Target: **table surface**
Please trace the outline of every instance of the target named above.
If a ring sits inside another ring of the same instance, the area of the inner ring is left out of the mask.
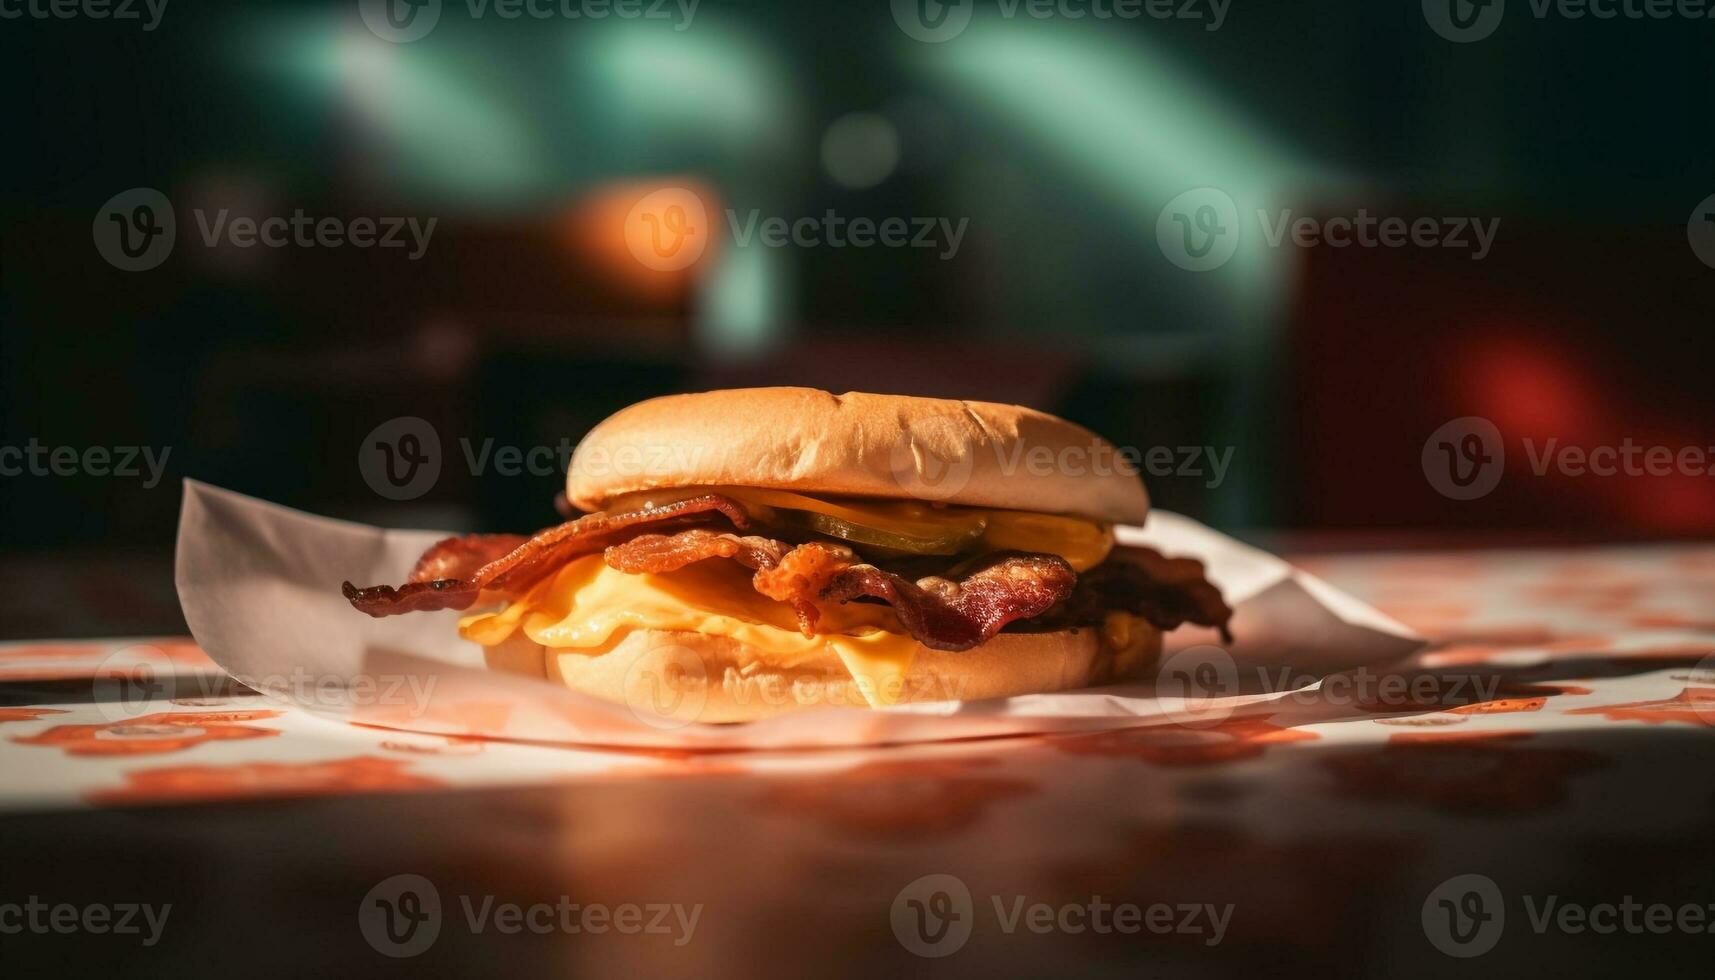
[[[875,973],[1253,975],[1259,971],[1331,975],[1609,974],[1621,967],[1708,974],[1715,919],[1715,546],[1657,546],[1314,557],[1300,564],[1426,634],[1434,645],[1405,664],[1344,677],[1252,712],[1098,734],[1028,737],[884,749],[761,754],[597,751],[455,739],[341,725],[278,706],[226,681],[188,639],[33,642],[0,647],[0,963],[189,976],[496,972],[519,975]],[[157,937],[44,926],[8,931],[34,900],[46,906],[171,905]],[[169,667],[171,695],[138,714],[95,677],[100,668],[140,660]]]

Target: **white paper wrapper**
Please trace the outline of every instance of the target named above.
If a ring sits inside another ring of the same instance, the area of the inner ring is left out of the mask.
[[[1290,666],[1300,680],[1400,659],[1422,646],[1422,640],[1388,617],[1280,560],[1178,515],[1153,511],[1145,528],[1121,528],[1120,541],[1199,558],[1237,612],[1231,626],[1238,643],[1226,652],[1212,646],[1214,631],[1185,627],[1170,634],[1159,681],[981,701],[918,704],[887,709],[826,708],[733,725],[688,724],[661,718],[642,707],[605,702],[548,682],[486,670],[479,648],[457,637],[453,610],[373,619],[354,611],[339,592],[344,579],[363,585],[401,582],[420,553],[446,533],[388,530],[317,517],[187,479],[177,546],[176,583],[187,622],[203,650],[235,678],[265,694],[333,719],[429,733],[614,746],[716,749],[766,749],[870,745],[1171,723],[1196,726],[1256,710],[1291,691],[1252,689],[1243,679],[1262,675],[1260,668]]]

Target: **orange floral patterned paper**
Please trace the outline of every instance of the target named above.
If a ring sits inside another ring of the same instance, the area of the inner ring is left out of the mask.
[[[196,765],[133,770],[126,774],[124,787],[95,790],[87,795],[91,802],[116,805],[264,797],[322,795],[368,792],[436,789],[445,785],[438,780],[411,772],[409,761],[361,756],[308,763],[258,762],[224,766]]]
[[[278,731],[236,723],[278,717],[282,712],[273,710],[256,711],[157,713],[106,724],[59,725],[32,736],[12,738],[18,744],[56,747],[73,756],[121,756],[158,754],[179,751],[210,742],[240,739],[268,738],[279,735]]]
[[[788,753],[613,752],[417,734],[327,722],[291,709],[264,709],[243,690],[206,682],[212,664],[189,640],[168,638],[0,645],[0,803],[32,802],[123,804],[600,781],[607,792],[670,778],[687,793],[732,793],[754,814],[798,828],[818,840],[950,844],[1013,827],[1023,847],[1066,838],[1065,826],[1093,853],[1124,856],[1125,843],[1086,835],[1191,797],[1203,802],[1196,819],[1241,818],[1242,802],[1288,794],[1315,825],[1344,820],[1350,835],[1384,822],[1506,817],[1553,812],[1598,799],[1623,808],[1650,782],[1701,764],[1689,750],[1715,723],[1715,546],[1654,546],[1634,548],[1318,557],[1308,565],[1335,586],[1390,610],[1434,643],[1410,663],[1388,667],[1408,682],[1429,678],[1428,693],[1399,700],[1322,696],[1288,699],[1261,716],[1234,717],[1202,727],[1163,725],[1096,733],[1008,738],[954,746]],[[106,670],[123,674],[141,665],[181,682],[144,717],[114,723],[91,698],[87,681]],[[478,703],[433,720],[453,729],[492,726],[511,709],[506,703]],[[1242,825],[1227,836],[1248,854],[1267,847]],[[1270,818],[1290,818],[1293,811],[1262,803]],[[1379,854],[1396,844],[1372,840]]]
[[[1062,751],[1074,754],[1134,759],[1159,766],[1199,766],[1220,764],[1261,757],[1270,746],[1318,740],[1319,736],[1312,732],[1287,728],[1261,718],[1236,718],[1208,727],[1168,725],[1119,730],[1064,738],[1054,744]]]
[[[1658,700],[1582,708],[1568,713],[1578,715],[1598,715],[1613,721],[1634,721],[1655,724],[1682,724],[1705,727],[1715,727],[1715,687],[1686,687],[1675,697]]]
[[[1350,797],[1377,802],[1410,804],[1459,813],[1511,814],[1546,809],[1566,802],[1573,778],[1608,764],[1600,754],[1588,749],[1530,744],[1531,733],[1519,731],[1414,732],[1394,734],[1380,750],[1370,749],[1332,757],[1324,762],[1339,782],[1340,791]]]

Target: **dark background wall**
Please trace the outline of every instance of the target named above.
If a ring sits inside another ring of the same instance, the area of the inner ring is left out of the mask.
[[[1436,34],[1418,2],[1232,3],[1223,22],[1012,16],[982,3],[964,34],[936,45],[907,37],[885,3],[701,2],[688,26],[645,20],[505,20],[447,2],[429,36],[395,45],[366,30],[356,4],[170,2],[156,28],[91,18],[0,20],[6,146],[0,189],[0,446],[170,448],[163,479],[25,473],[0,479],[0,542],[18,557],[73,545],[165,553],[172,538],[180,477],[197,477],[316,511],[389,523],[527,529],[550,521],[557,474],[473,473],[460,445],[555,446],[626,403],[652,394],[737,384],[795,383],[1025,402],[1068,415],[1127,445],[1231,449],[1230,471],[1150,476],[1157,501],[1228,527],[1451,534],[1464,529],[1618,539],[1707,533],[1715,524],[1715,477],[1534,476],[1522,444],[1711,446],[1714,274],[1687,242],[1700,202],[1715,192],[1711,105],[1715,21],[1539,18],[1516,0],[1490,38],[1459,45]],[[617,217],[645,192],[686,185],[735,213],[965,219],[969,227],[955,256],[915,248],[736,247],[730,235],[690,270],[646,270],[626,253]],[[202,245],[194,213],[411,217],[438,222],[426,250]],[[1451,218],[1499,221],[1492,249],[1269,246],[1253,212]],[[431,491],[404,503],[374,494],[357,465],[365,434],[395,416],[421,416],[439,433],[447,463]],[[1442,423],[1469,415],[1493,420],[1507,443],[1506,480],[1479,501],[1449,500],[1424,476],[1424,443]],[[1174,266],[1156,237],[1161,213],[1181,191],[1217,186],[1236,203],[1243,233],[1233,261],[1203,274]],[[108,200],[143,186],[172,201],[178,226],[173,253],[148,272],[115,269],[93,243]],[[869,163],[883,175],[869,187],[835,175]]]

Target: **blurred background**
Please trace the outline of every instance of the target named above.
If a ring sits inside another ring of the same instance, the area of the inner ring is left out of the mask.
[[[0,447],[18,447],[0,484],[4,636],[179,630],[169,564],[182,478],[192,477],[320,513],[392,525],[525,531],[550,523],[564,465],[505,473],[492,452],[567,447],[606,414],[648,395],[742,385],[788,384],[1021,402],[1068,416],[1129,447],[1173,449],[1173,464],[1145,476],[1157,503],[1276,547],[1321,548],[1707,537],[1715,526],[1715,479],[1703,472],[1608,477],[1532,471],[1542,445],[1712,447],[1715,246],[1699,246],[1699,222],[1715,193],[1711,21],[1572,19],[1516,2],[1487,37],[1453,40],[1428,2],[1065,4],[701,1],[519,6],[502,0],[220,4],[171,0],[150,30],[133,20],[23,15],[0,22],[0,74],[7,86],[0,287]],[[358,464],[371,433],[403,416],[424,419],[440,440],[440,476],[410,500],[387,499]],[[1507,451],[1497,486],[1469,501],[1436,489],[1432,432],[1471,415],[1492,421]],[[301,215],[356,230],[360,219],[404,219],[397,247],[251,243],[232,221]],[[1443,241],[1371,247],[1269,240],[1283,221],[1433,219]],[[828,216],[927,227],[930,246],[835,244]],[[113,236],[158,227],[164,208],[139,216],[137,188],[169,201],[175,234],[143,258],[115,258]],[[160,478],[90,473],[88,448],[150,448]],[[690,264],[650,261],[638,236],[679,230],[705,236]],[[1232,228],[1236,246],[1199,272],[1189,235]],[[760,226],[815,218],[805,242],[770,245]],[[694,228],[645,201],[695,200],[706,212]],[[1231,213],[1172,204],[1198,188],[1218,188]],[[1495,230],[1486,247],[1463,221]],[[80,454],[56,473],[55,448]]]

